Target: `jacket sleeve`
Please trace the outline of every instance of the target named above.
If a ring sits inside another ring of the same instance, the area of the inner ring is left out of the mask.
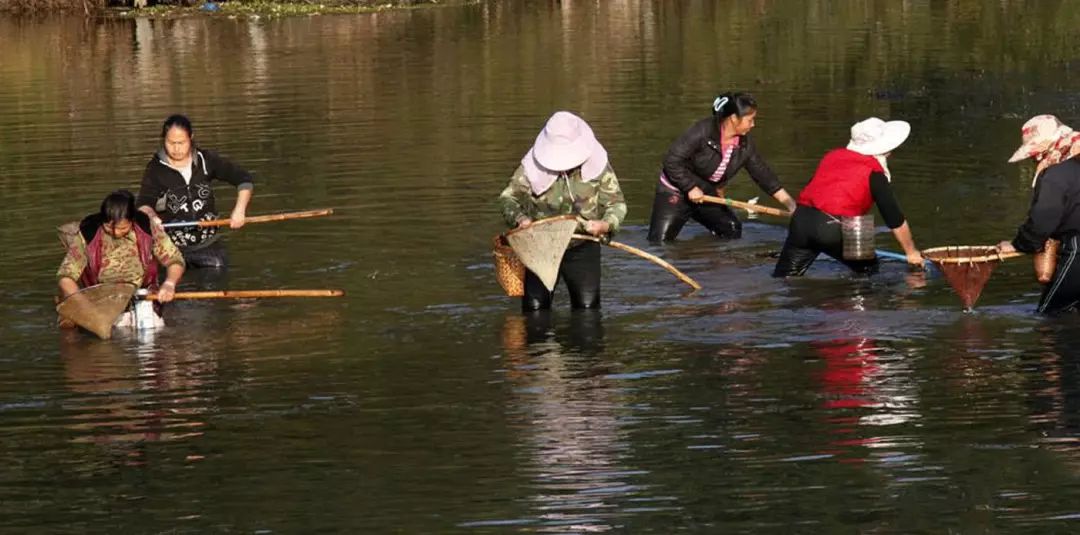
[[[153,224],[151,232],[153,248],[153,255],[161,265],[168,267],[174,265],[179,265],[185,268],[186,264],[182,254],[163,229]]]
[[[521,216],[531,217],[531,213],[527,208],[531,195],[531,189],[524,175],[524,170],[520,165],[515,171],[509,182],[500,195],[498,201],[503,218],[507,225],[512,228],[516,226]]]
[[[1017,252],[1034,253],[1042,250],[1046,241],[1058,226],[1064,216],[1065,204],[1063,181],[1068,179],[1067,173],[1063,173],[1056,169],[1050,167],[1038,181],[1033,194],[1032,202],[1027,220],[1019,227],[1017,234],[1012,243]]]
[[[82,274],[88,263],[86,255],[86,243],[80,232],[69,244],[66,253],[57,272],[57,280],[65,278],[69,278],[77,282],[81,279]]]
[[[700,122],[694,125],[685,132],[675,141],[670,146],[663,162],[663,171],[668,180],[685,194],[695,187],[703,187],[702,180],[694,171],[692,165],[693,156],[702,144],[702,128]]]
[[[136,207],[147,206],[154,208],[159,198],[165,194],[165,189],[161,183],[156,179],[152,169],[156,163],[152,159],[145,168],[140,187],[136,200]]]
[[[200,149],[207,166],[207,174],[209,178],[219,180],[225,181],[237,187],[238,190],[253,189],[253,179],[250,173],[236,165],[226,158],[222,157],[211,151]]]
[[[752,142],[750,137],[746,135],[745,139],[747,143],[748,158],[746,161],[745,168],[751,177],[766,194],[773,195],[782,188],[779,178],[771,169],[757,151],[756,145]]]
[[[602,215],[601,219],[610,225],[609,233],[614,234],[619,228],[627,213],[627,206],[616,175],[609,165],[600,178],[598,193],[598,202]]]

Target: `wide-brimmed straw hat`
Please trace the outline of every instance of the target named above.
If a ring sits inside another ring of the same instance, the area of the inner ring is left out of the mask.
[[[1072,133],[1072,129],[1064,124],[1054,115],[1045,114],[1033,117],[1022,125],[1022,144],[1009,159],[1010,163],[1016,162],[1043,154],[1051,149],[1058,140]]]
[[[898,120],[886,122],[876,117],[872,117],[854,124],[851,128],[851,137],[847,149],[864,155],[873,156],[883,155],[892,151],[898,147],[906,140],[910,133],[912,127],[906,121]]]

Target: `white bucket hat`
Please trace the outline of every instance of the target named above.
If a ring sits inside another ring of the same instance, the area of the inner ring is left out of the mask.
[[[855,124],[851,128],[851,138],[847,149],[860,154],[871,156],[878,156],[891,152],[902,144],[910,134],[911,126],[906,121],[898,120],[887,122],[875,117],[871,117]]]
[[[582,180],[588,181],[598,178],[607,166],[608,162],[607,152],[597,140],[591,128],[583,119],[567,111],[558,111],[550,117],[537,137],[533,146],[521,161],[534,193],[539,194],[547,190],[557,177],[558,173],[582,166]]]

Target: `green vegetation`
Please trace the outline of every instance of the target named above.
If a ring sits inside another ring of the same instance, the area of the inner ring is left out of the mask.
[[[289,0],[229,0],[217,2],[214,10],[202,9],[203,0],[149,2],[155,4],[148,7],[134,8],[135,0],[10,0],[0,3],[0,11],[11,11],[24,13],[81,12],[88,15],[106,12],[118,12],[124,15],[134,14],[157,17],[177,16],[198,14],[236,16],[299,16],[341,13],[368,13],[391,9],[401,9],[445,5],[457,5],[469,3],[476,0]]]

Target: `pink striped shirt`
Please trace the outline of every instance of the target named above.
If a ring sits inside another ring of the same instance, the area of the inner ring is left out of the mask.
[[[734,149],[739,145],[740,138],[736,136],[730,144],[723,145],[721,151],[722,159],[716,170],[709,178],[710,182],[717,183],[721,181],[730,163]],[[679,189],[672,184],[667,178],[662,170],[659,179],[664,186],[678,193]]]

